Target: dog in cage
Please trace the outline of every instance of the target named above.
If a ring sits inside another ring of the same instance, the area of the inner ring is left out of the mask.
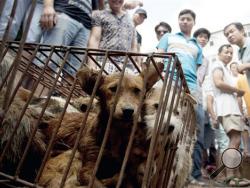
[[[180,187],[184,187],[192,168],[192,154],[195,141],[195,132],[193,135],[190,130],[185,141],[186,142],[178,142],[177,149],[175,155],[173,168],[171,169],[171,173],[169,186]],[[184,128],[184,123],[188,117],[185,117],[187,113],[187,107],[185,103],[184,98],[180,98],[179,103],[176,110],[173,110],[172,114],[170,114],[170,121],[167,125],[168,114],[169,115],[170,104],[173,98],[173,92],[174,88],[171,87],[164,117],[163,118],[163,125],[159,131],[159,127],[156,127],[160,133],[160,137],[164,138],[157,140],[159,141],[158,145],[163,139],[167,140],[171,147],[176,141],[177,137],[180,137]],[[159,108],[160,96],[162,92],[162,88],[163,84],[159,84],[157,83],[147,94],[146,98],[144,102],[143,111],[143,121],[147,124],[148,130],[148,137],[151,137],[155,122],[158,108]],[[168,132],[164,135],[167,137],[163,137],[164,132]],[[174,106],[177,99],[176,95],[175,99]],[[164,98],[163,103],[168,99]]]
[[[118,180],[121,165],[133,124],[133,120],[138,107],[143,85],[143,76],[144,72],[140,75],[134,75],[126,74],[121,86],[122,87],[118,99],[117,108],[112,119],[111,131],[108,140],[107,147],[105,148],[104,155],[98,170],[94,187],[112,187],[116,185]],[[81,138],[78,150],[81,154],[83,163],[78,169],[74,168],[73,171],[79,171],[79,175],[78,179],[81,185],[87,185],[96,161],[107,124],[108,119],[114,100],[114,94],[118,86],[120,74],[119,73],[106,76],[102,76],[102,82],[97,91],[98,100],[94,100],[93,104],[85,125],[85,133]],[[140,187],[145,167],[150,141],[147,136],[148,130],[145,123],[141,122],[141,116],[139,121],[136,134],[130,154],[122,186],[125,187]],[[72,113],[66,113],[56,135],[55,142],[56,147],[62,142],[70,148],[72,148],[86,114]],[[96,80],[98,72],[93,71],[85,68],[78,73],[78,78],[84,91],[91,94],[93,88]],[[63,173],[66,167],[62,170],[55,167],[52,171],[45,168],[38,184],[47,187],[55,186],[55,182],[60,183],[55,178],[54,174],[59,172]],[[55,127],[59,123],[60,119],[56,118],[47,122],[42,125],[45,135],[50,136]],[[149,71],[149,77],[147,85],[147,89],[151,88],[154,83],[159,79],[157,73],[152,67]],[[52,157],[46,164],[47,167],[52,166],[58,166],[53,164],[55,160]],[[61,156],[64,160],[64,164],[68,163],[63,152],[54,158]],[[86,105],[83,106],[83,99],[80,99],[81,109],[86,111]],[[70,186],[67,179],[65,186]],[[74,176],[75,173],[70,173],[69,177]],[[75,183],[70,185],[73,186],[79,186]],[[73,105],[80,104],[77,101]],[[85,102],[88,101],[85,97]]]
[[[184,127],[183,138],[178,143],[175,159],[173,167],[171,171],[170,181],[171,185],[170,187],[175,187],[173,188],[181,187],[185,187],[188,181],[188,178],[191,173],[193,163],[192,162],[192,157],[194,146],[196,139],[196,127],[194,122],[191,122],[187,124],[186,123],[186,127]],[[188,118],[187,115],[189,110],[193,111],[187,107],[190,105],[194,105],[187,101],[188,96],[187,94],[185,98],[182,102],[182,110],[181,117],[183,122],[186,122]],[[194,112],[192,112],[193,114],[194,116]]]
[[[17,124],[21,115],[23,108],[26,103],[28,91],[22,88],[20,88],[17,93],[10,105],[2,120],[0,127],[0,153],[3,154],[3,151],[7,143],[10,139],[16,126],[18,126],[17,130],[12,139],[9,147],[5,151],[3,156],[2,167],[3,172],[13,175],[20,160],[23,154],[26,145],[31,134],[35,127],[36,121],[39,117],[39,113],[35,109],[31,108],[27,108],[19,124]],[[35,134],[28,152],[27,156],[24,161],[23,165],[21,169],[20,177],[31,182],[35,176],[35,171],[40,165],[41,160],[46,147],[45,138],[43,134],[38,130]],[[6,89],[3,89],[0,93],[0,105],[2,109],[5,98]]]
[[[160,106],[160,98],[162,91],[165,96],[167,94],[167,90],[163,91],[162,85],[162,79],[156,84],[154,86],[147,94],[144,102],[142,114],[143,120],[147,126],[148,131],[146,137],[151,138],[154,130],[156,130],[159,136],[157,138],[156,144],[154,148],[156,148],[156,153],[162,151],[169,152],[170,148],[163,145],[167,144],[172,147],[176,141],[178,135],[180,135],[183,124],[181,119],[180,112],[180,108],[175,112],[170,113],[170,104],[173,98],[171,97],[175,97],[175,102],[178,96],[173,96],[173,88],[170,90],[168,99],[164,97],[162,101],[162,105],[167,102],[165,111],[162,110],[161,116],[159,116],[159,123],[161,118],[163,123],[155,125],[157,118],[158,110]],[[164,162],[168,162],[169,161],[164,161],[163,156],[163,152],[161,152],[161,156],[157,155],[155,159],[156,163],[156,173],[153,175],[159,177],[163,166]],[[156,181],[155,183],[150,185],[153,187],[159,186]],[[170,116],[170,120],[168,123],[168,116]]]
[[[151,132],[154,128],[154,124],[156,119],[159,106],[160,98],[162,90],[162,86],[155,86],[147,93],[146,98],[144,102],[143,109],[143,115],[142,115],[144,119],[143,121],[147,124],[148,130],[148,136],[152,138],[152,132]],[[166,110],[164,114],[163,120],[163,124],[160,131],[161,134],[164,134],[164,131],[170,132],[173,140],[174,140],[180,132],[183,124],[181,120],[180,111],[180,107],[176,112],[172,112],[172,114],[171,115],[169,111],[170,109],[170,105],[173,95],[173,89],[171,89],[170,92],[168,101],[166,106]],[[170,121],[168,126],[167,123],[168,115],[170,115]],[[161,102],[163,102],[168,99],[164,98],[166,99]],[[175,102],[176,100],[177,96],[176,98],[175,96]],[[166,92],[165,90],[165,94],[166,96]],[[173,133],[172,135],[172,131],[174,131]]]
[[[2,123],[0,127],[0,149],[1,153],[2,153],[7,143],[10,139],[16,126],[18,126],[17,130],[12,139],[9,146],[6,151],[4,155],[4,159],[2,163],[2,170],[8,174],[13,174],[23,154],[24,149],[33,131],[37,126],[37,130],[35,133],[30,146],[22,168],[21,169],[20,177],[24,179],[32,182],[34,180],[37,171],[40,166],[41,161],[46,150],[47,146],[49,140],[44,133],[43,124],[51,119],[53,119],[58,116],[62,113],[66,100],[60,97],[51,97],[48,102],[48,104],[40,121],[41,122],[37,122],[45,105],[47,97],[38,97],[33,95],[30,102],[24,110],[24,113],[19,124],[17,125],[18,121],[20,117],[24,107],[28,101],[32,92],[21,87],[17,91],[17,92],[8,109],[3,118]],[[83,102],[82,106],[85,106],[88,99],[77,98],[78,99],[72,99],[72,103],[76,103],[75,107],[69,103],[67,110],[68,114],[70,112],[81,113],[80,107],[84,109],[79,103]],[[6,88],[3,88],[0,94],[0,105],[2,109],[5,98]],[[60,152],[64,151],[68,149],[65,145],[61,145]]]
[[[79,144],[79,150],[83,157],[83,162],[86,161],[79,173],[79,180],[82,185],[87,185],[92,174],[92,170],[95,165],[101,144],[103,140],[108,121],[115,101],[115,94],[118,87],[120,88],[118,93],[117,102],[112,118],[112,122],[106,146],[104,151],[102,160],[96,175],[97,177],[94,182],[96,188],[104,185],[110,187],[115,186],[117,179],[117,175],[120,169],[126,149],[131,131],[133,126],[133,122],[138,109],[143,88],[143,79],[146,73],[146,70],[139,75],[132,75],[125,72],[121,85],[118,85],[121,75],[120,73],[116,73],[106,76],[102,75],[97,89],[96,94],[99,98],[100,106],[100,113],[97,118],[98,123],[95,125],[96,135],[92,135],[95,142],[95,150],[89,149],[89,145],[83,142]],[[140,159],[137,155],[137,152],[141,153],[144,149],[139,148],[146,145],[141,143],[147,142],[147,130],[145,126],[138,123],[137,132],[139,132],[143,135],[136,134],[134,142],[136,143],[140,143],[138,147],[134,145],[131,150],[130,156],[127,165],[123,179],[122,187],[136,187],[134,180],[129,179],[134,176],[129,175],[129,172],[134,171],[139,165],[145,161],[144,156]],[[77,73],[77,77],[83,90],[87,93],[91,95],[99,73],[86,68],[81,70]],[[148,71],[148,81],[146,85],[147,92],[158,80],[159,76],[154,67],[150,67]],[[158,68],[161,72],[163,68],[163,64],[159,63]],[[139,116],[137,121],[141,122],[141,117]],[[111,185],[104,184],[111,181]],[[128,167],[133,166],[133,170]]]
[[[119,97],[118,98],[117,108],[112,119],[113,120],[111,130],[101,163],[97,173],[97,179],[95,179],[94,187],[100,187],[104,186],[111,187],[117,183],[118,175],[129,138],[130,132],[132,128],[134,116],[138,107],[140,94],[143,86],[143,73],[137,76],[133,75],[124,75],[126,80],[122,82],[122,89]],[[92,114],[90,111],[87,120],[85,134],[81,137],[78,149],[81,154],[83,164],[79,172],[78,179],[81,185],[88,185],[99,151],[103,138],[112,104],[114,103],[114,94],[118,86],[119,74],[114,74],[109,76],[102,76],[102,84],[100,84],[97,93],[99,98],[100,112]],[[136,187],[138,184],[136,176],[137,174],[141,175],[141,170],[146,158],[147,154],[141,146],[148,146],[142,143],[149,142],[146,138],[147,132],[145,125],[139,124],[138,127],[140,131],[136,136],[131,152],[132,157],[130,156],[133,160],[129,160],[128,165],[132,168],[127,168],[125,173],[123,187]],[[84,117],[77,114],[65,114],[64,118],[56,136],[59,140],[63,139],[69,146],[76,136],[78,130]],[[85,68],[78,73],[78,78],[84,91],[91,94],[98,74],[95,72]],[[147,86],[148,90],[158,79],[157,71],[150,70]],[[56,120],[51,120],[47,125],[53,129],[53,125],[57,124]],[[43,178],[41,178],[40,185],[44,185]],[[50,135],[51,130],[49,127],[47,135]],[[51,183],[53,180],[53,176],[51,176]],[[70,126],[73,130],[68,130]],[[72,133],[70,136],[66,133]],[[128,173],[136,174],[134,176]]]

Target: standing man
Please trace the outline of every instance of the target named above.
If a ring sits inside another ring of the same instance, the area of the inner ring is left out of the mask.
[[[235,22],[231,23],[224,28],[224,34],[230,44],[234,44],[236,45],[240,48],[238,52],[238,57],[242,64],[238,66],[238,70],[240,73],[245,72],[245,73],[247,77],[248,83],[250,86],[250,38],[248,37],[246,37],[246,33],[242,24],[243,23],[238,22]]]
[[[140,8],[138,9],[137,9],[133,15],[133,22],[135,27],[137,27],[137,26],[142,24],[147,17],[147,13],[144,9]],[[142,43],[142,37],[138,31],[136,31],[137,35],[137,51],[140,52],[140,48]]]
[[[22,0],[17,2],[17,6],[15,10],[15,14],[13,18],[12,23],[10,30],[10,31],[8,34],[8,39],[11,40],[15,40],[17,36],[19,30],[23,20],[24,20],[26,14],[31,3],[31,0]],[[15,0],[6,0],[3,11],[0,18],[0,40],[2,39],[6,29],[7,29],[7,25],[10,18],[10,15],[13,7],[14,1]]]
[[[202,172],[204,173],[203,176],[207,176],[207,174],[211,171],[215,170],[216,158],[215,139],[215,135],[214,130],[213,130],[209,121],[209,117],[206,108],[207,107],[206,102],[207,96],[207,92],[203,92],[203,86],[207,85],[208,80],[207,78],[205,82],[205,77],[208,75],[209,61],[203,54],[203,60],[202,65],[198,67],[197,74],[197,79],[198,83],[197,84],[201,99],[204,112],[205,116],[204,121],[204,133],[206,133],[206,135],[204,135],[204,147],[203,154],[202,159],[203,157],[203,163],[202,165],[204,169]],[[206,46],[211,36],[210,31],[205,28],[199,28],[194,32],[193,37],[197,39],[197,41],[203,49]]]
[[[193,37],[196,38],[197,41],[203,49],[206,46],[210,38],[211,33],[205,28],[200,28],[194,32]],[[198,84],[201,86],[204,80],[206,75],[207,75],[208,71],[209,62],[207,58],[204,57],[204,54],[203,56],[203,60],[202,65],[198,68],[197,73]]]
[[[240,144],[241,140],[241,133],[243,129],[242,115],[239,108],[238,101],[237,97],[241,97],[245,94],[243,90],[237,89],[235,80],[234,82],[231,72],[226,66],[232,61],[233,47],[229,44],[225,44],[220,47],[218,55],[219,61],[215,62],[211,70],[212,78],[212,85],[215,103],[215,109],[218,121],[221,123],[226,133],[229,138],[229,144],[228,148],[234,148],[239,149]],[[240,177],[235,177],[235,171],[231,170],[232,169],[227,169],[227,180],[224,182],[230,186],[245,186],[249,185],[249,180],[243,179],[238,178]]]
[[[41,16],[40,23],[41,27],[44,31],[42,35],[41,43],[55,45],[62,45],[82,47],[84,48],[87,46],[87,42],[89,37],[91,26],[92,1],[93,0],[44,0],[43,8],[43,12]],[[72,56],[70,63],[72,67],[65,65],[66,75],[75,75],[76,71],[80,67],[80,63],[77,59]],[[57,68],[55,65],[51,67],[55,69]]]
[[[195,23],[196,15],[192,10],[188,9],[183,9],[179,14],[178,19],[180,30],[180,32],[173,34],[165,34],[161,39],[157,47],[159,53],[168,52],[176,53],[182,66],[182,67],[186,81],[191,93],[196,99],[198,103],[196,107],[196,111],[197,127],[198,130],[197,135],[197,140],[194,147],[193,160],[193,168],[192,172],[191,183],[193,183],[201,185],[205,185],[202,178],[201,168],[202,162],[202,155],[204,136],[204,122],[203,124],[204,116],[204,111],[202,111],[202,107],[201,103],[198,98],[197,79],[197,74],[196,74],[198,66],[202,64],[202,50],[196,39],[191,37],[192,29]]]
[[[137,9],[133,15],[133,21],[135,28],[139,25],[141,25],[147,17],[147,13],[145,9],[140,8],[138,9]],[[136,30],[137,42],[137,51],[139,54],[140,50],[142,43],[142,37],[140,33]],[[141,64],[142,62],[142,57],[138,56],[135,59],[137,63]]]
[[[170,25],[168,23],[164,22],[161,22],[155,26],[155,31],[158,42],[159,41],[163,35],[167,33],[171,33],[172,29]]]
[[[137,52],[136,31],[132,20],[127,12],[123,10],[122,5],[123,7],[124,0],[110,0],[108,1],[110,9],[101,10],[93,12],[92,23],[92,27],[90,36],[88,44],[88,48],[95,48],[113,50],[126,51],[130,51]],[[111,62],[107,62],[106,70],[110,73],[117,71],[117,68]],[[118,66],[122,67],[125,58],[119,56],[118,58],[113,58]],[[127,66],[130,70],[134,71],[134,67],[133,67],[132,63],[128,63]],[[89,66],[96,69],[96,65],[91,61],[89,61]],[[100,62],[104,59],[101,57],[97,60]]]

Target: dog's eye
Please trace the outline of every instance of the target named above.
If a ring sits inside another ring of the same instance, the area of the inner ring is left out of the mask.
[[[138,88],[133,88],[133,92],[137,95],[140,94],[141,90]]]
[[[155,109],[158,109],[159,104],[157,103],[154,104]]]
[[[113,93],[116,92],[117,88],[116,84],[115,86],[113,86],[109,88],[111,92],[112,91]]]

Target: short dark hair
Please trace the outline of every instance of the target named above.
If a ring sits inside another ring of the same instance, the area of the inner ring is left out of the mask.
[[[185,14],[190,14],[194,20],[194,22],[196,18],[196,14],[194,13],[195,12],[189,9],[185,9],[180,12],[178,17],[179,17]]]
[[[206,34],[208,38],[209,41],[211,35],[210,31],[205,28],[200,28],[198,29],[194,32],[193,37],[196,38],[201,34]]]
[[[230,63],[230,68],[231,70],[231,66],[235,64],[238,65],[238,62],[234,61]]]
[[[242,23],[240,22],[233,22],[224,27],[223,31],[225,32],[225,31],[229,26],[233,25],[240,31],[244,30],[244,27]]]
[[[228,48],[226,49],[231,48],[233,47],[229,44],[224,44],[220,46],[218,50],[219,55],[220,54],[224,48]]]
[[[172,29],[170,25],[168,23],[164,22],[161,22],[155,26],[155,32],[157,32],[158,28],[161,26],[166,28],[169,32],[170,34],[172,30]]]

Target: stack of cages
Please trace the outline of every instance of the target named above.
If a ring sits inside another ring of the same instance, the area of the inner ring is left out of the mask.
[[[149,54],[81,48],[65,46],[56,46],[43,44],[25,43],[30,20],[28,19],[20,42],[7,40],[10,28],[7,28],[4,36],[0,43],[0,64],[1,68],[0,97],[0,187],[7,187],[136,187],[183,187],[191,168],[191,158],[195,135],[195,119],[194,106],[195,102],[190,95],[178,58],[173,54],[166,53],[162,54],[153,53]],[[73,58],[81,64],[80,70],[76,70],[70,63]],[[66,64],[77,73],[72,75],[65,68]],[[89,67],[90,63],[94,64],[95,70]],[[115,72],[110,73],[110,65]],[[32,19],[32,10],[28,16]],[[138,58],[142,63],[139,67]],[[118,59],[124,63],[117,63]],[[13,7],[13,15],[16,7]],[[33,1],[32,6],[36,6]],[[3,3],[0,7],[2,11]]]

